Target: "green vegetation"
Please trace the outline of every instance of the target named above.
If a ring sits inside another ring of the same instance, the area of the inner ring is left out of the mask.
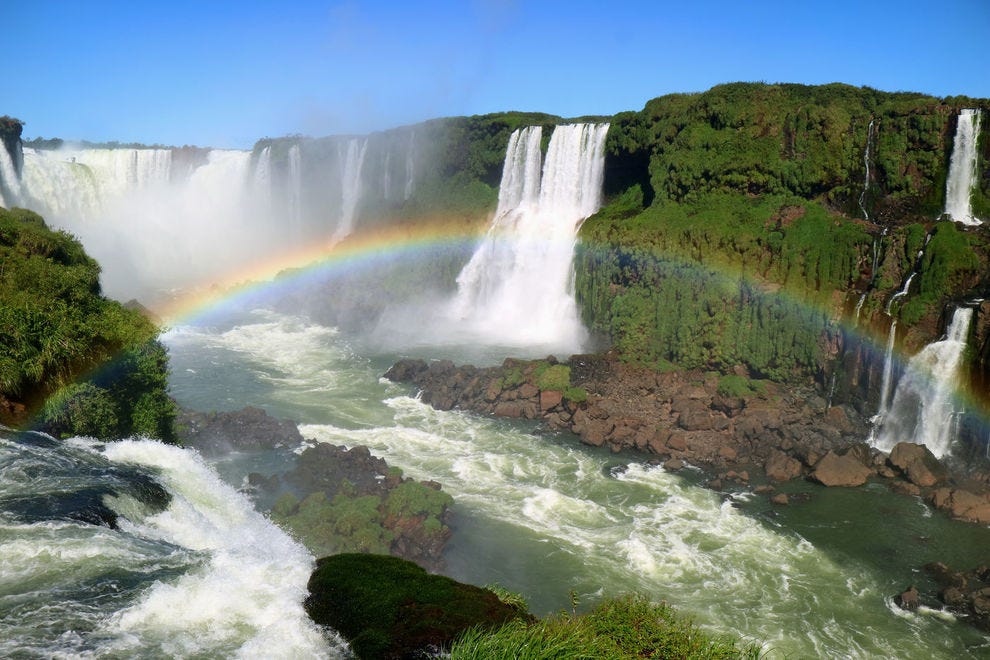
[[[758,377],[780,380],[802,379],[819,374],[849,290],[866,288],[872,279],[872,246],[880,228],[863,221],[859,201],[865,175],[864,152],[870,140],[870,190],[864,201],[871,217],[909,225],[902,243],[884,239],[881,250],[895,244],[904,248],[874,285],[881,288],[898,286],[892,280],[910,271],[932,219],[941,211],[952,140],[952,123],[960,108],[986,103],[967,99],[938,99],[914,93],[888,93],[836,84],[815,87],[740,83],[717,86],[704,93],[665,96],[648,102],[643,110],[614,116],[606,143],[606,206],[582,225],[576,263],[576,292],[585,323],[611,340],[625,359],[660,369],[673,365],[724,371],[740,363]],[[939,226],[940,243],[926,249],[918,300],[904,300],[902,319],[916,321],[951,291],[970,290],[978,284],[979,262],[964,233]]]
[[[300,501],[289,492],[278,499],[272,509],[272,520],[291,533],[317,556],[346,552],[388,554],[399,533],[413,534],[415,524],[421,525],[422,535],[443,535],[445,528],[442,519],[447,508],[453,504],[452,496],[411,479],[399,484],[386,495],[370,494],[355,496],[345,483],[330,501],[324,492],[312,493]]]
[[[719,377],[717,391],[720,395],[728,397],[737,397],[746,398],[755,395],[762,396],[766,396],[767,392],[766,383],[758,380],[751,380],[743,376],[733,374],[730,374]]]
[[[570,367],[565,365],[551,365],[544,363],[538,367],[534,373],[536,386],[541,390],[563,391],[570,387]]]
[[[516,619],[493,631],[472,630],[459,637],[451,649],[451,660],[541,659],[546,658],[629,660],[640,658],[702,658],[707,659],[760,658],[760,648],[753,646],[741,648],[731,640],[713,638],[702,632],[689,621],[679,616],[667,604],[657,604],[641,597],[628,596],[605,601],[589,613],[583,616],[563,614],[534,622]]]
[[[338,629],[360,658],[416,657],[425,647],[449,648],[451,660],[543,659],[547,658],[625,660],[640,658],[728,659],[760,657],[761,648],[707,635],[667,605],[654,603],[643,597],[629,596],[606,600],[586,614],[562,613],[539,620],[528,614],[524,598],[496,586],[483,589],[429,573],[411,563],[392,557],[356,554],[342,554],[320,559],[308,585],[310,595],[304,606],[315,622]]]
[[[414,564],[394,557],[362,554],[342,554],[320,559],[308,585],[310,594],[305,603],[306,610],[316,623],[330,626],[342,634],[360,658],[399,658],[428,646],[446,646],[462,631],[478,626],[492,627],[521,616],[516,608],[502,603],[494,593],[438,575],[432,575]]]
[[[83,434],[110,439],[140,434],[174,442],[175,405],[167,395],[168,362],[165,347],[156,340],[158,329],[146,318],[100,295],[99,267],[67,233],[51,231],[39,215],[22,209],[0,210],[0,399],[25,404],[28,413],[40,411],[39,426],[56,436]],[[26,419],[7,419],[6,423],[23,423]]]

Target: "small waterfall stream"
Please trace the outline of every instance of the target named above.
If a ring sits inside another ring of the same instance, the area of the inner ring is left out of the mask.
[[[946,184],[946,198],[944,212],[954,220],[967,225],[981,225],[981,220],[972,215],[971,196],[977,180],[977,143],[979,138],[981,119],[980,109],[963,109],[960,113],[954,138],[952,154]]]
[[[925,445],[938,458],[950,452],[957,427],[953,422],[956,409],[952,398],[958,377],[959,368],[973,316],[973,308],[959,307],[954,312],[945,337],[926,346],[909,361],[905,372],[898,384],[888,411],[884,415],[873,443],[878,448],[888,451],[899,442],[912,442]]]

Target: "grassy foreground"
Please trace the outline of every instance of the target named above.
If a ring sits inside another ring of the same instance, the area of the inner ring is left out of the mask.
[[[560,614],[532,622],[516,619],[494,630],[475,628],[467,631],[454,642],[450,656],[452,660],[519,660],[556,658],[573,660],[653,658],[710,659],[761,658],[762,649],[754,645],[741,646],[731,639],[713,637],[703,632],[664,603],[656,604],[641,596],[625,596],[604,601],[589,613],[582,615]]]

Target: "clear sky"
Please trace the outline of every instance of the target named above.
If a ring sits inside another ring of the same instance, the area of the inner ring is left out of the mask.
[[[492,0],[327,1],[98,1],[3,0],[4,79],[0,85],[0,112],[25,120],[25,136],[248,148],[257,138],[299,133],[313,135],[368,132],[442,116],[523,110],[574,116],[640,109],[648,99],[667,93],[701,91],[719,83],[737,81],[818,83],[841,82],[887,90],[990,97],[990,0],[802,0],[754,2],[745,0],[655,0],[623,2]]]

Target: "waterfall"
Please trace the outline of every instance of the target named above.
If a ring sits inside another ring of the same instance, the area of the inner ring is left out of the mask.
[[[907,278],[901,290],[895,293],[888,302],[885,309],[886,314],[890,316],[893,303],[898,299],[906,295],[909,291],[912,281],[917,273],[916,269]],[[920,260],[920,253],[919,258]]]
[[[302,211],[302,173],[301,152],[298,144],[293,144],[288,151],[287,159],[288,169],[287,211],[290,225],[293,229],[294,238],[298,238],[301,233]]]
[[[263,148],[259,155],[255,164],[253,179],[254,188],[258,203],[267,211],[270,211],[272,206],[272,176],[271,147],[270,145]]]
[[[508,344],[530,345],[543,344],[578,350],[586,334],[580,322],[572,289],[572,259],[580,223],[600,207],[604,165],[604,142],[609,124],[577,124],[557,126],[552,135],[541,174],[540,162],[541,127],[518,129],[509,137],[496,214],[486,236],[457,279],[458,291],[452,305],[452,316],[478,333]]]
[[[972,214],[971,197],[977,178],[977,142],[979,137],[981,114],[979,109],[962,109],[958,118],[946,186],[946,197],[944,213],[950,216],[954,220],[967,225],[977,225],[982,222]]]
[[[0,142],[0,206],[7,208],[15,206],[21,203],[21,185],[20,178],[13,160],[2,142]],[[3,195],[6,188],[7,196]]]
[[[875,445],[881,427],[887,415],[890,397],[893,369],[893,356],[896,339],[897,320],[892,320],[887,341],[881,385],[880,400],[877,413],[871,419],[871,428],[869,442]]]
[[[905,441],[925,445],[938,458],[950,453],[955,436],[956,425],[952,424],[955,411],[953,396],[973,314],[972,308],[960,307],[954,312],[945,337],[926,346],[910,360],[894,394],[893,399],[873,442],[877,448],[888,451],[899,442]]]
[[[406,154],[406,180],[404,190],[404,200],[408,200],[412,195],[414,183],[415,165],[415,154],[416,138],[414,130],[410,135],[408,148]]]
[[[873,149],[874,135],[873,129],[875,120],[871,120],[868,126],[867,141],[863,156],[865,169],[863,189],[859,198],[859,206],[863,214],[864,220],[871,220],[865,205],[867,192],[868,193],[871,175],[870,168],[870,155]]]
[[[347,142],[346,156],[340,153],[343,164],[341,172],[341,200],[340,215],[331,240],[335,242],[344,238],[352,232],[357,208],[362,196],[362,170],[369,139],[352,138]]]

